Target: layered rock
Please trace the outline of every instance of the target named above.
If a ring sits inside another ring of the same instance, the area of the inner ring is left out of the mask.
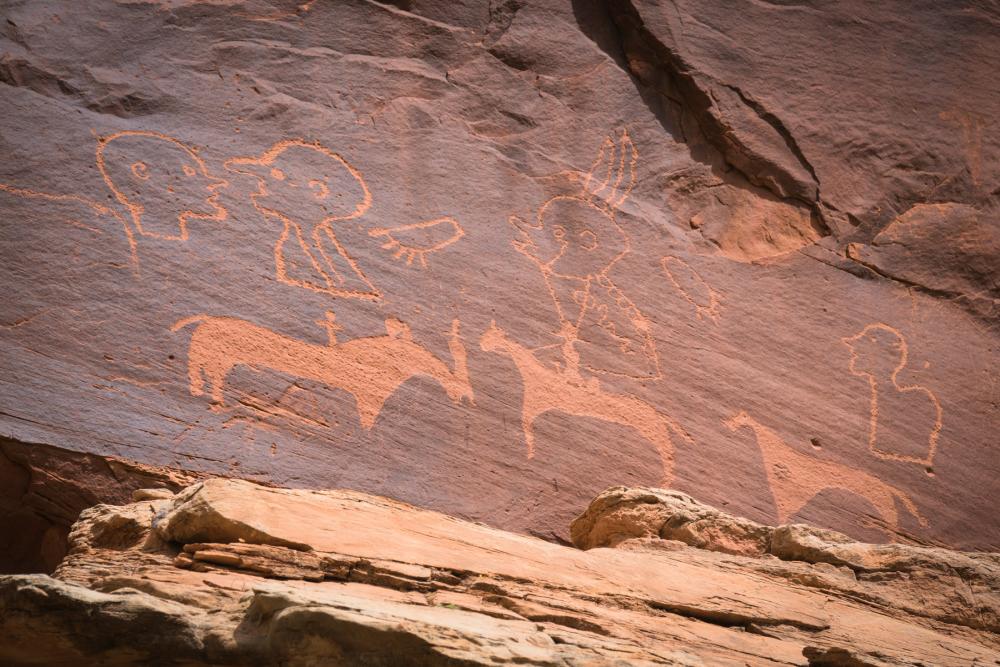
[[[68,548],[67,535],[82,511],[96,504],[123,504],[131,501],[134,491],[156,486],[167,491],[177,491],[202,478],[202,474],[140,464],[128,460],[70,451],[37,443],[24,443],[0,436],[0,532],[5,547],[0,551],[0,573],[51,572],[60,563]]]
[[[803,526],[767,527],[725,514],[671,491],[614,489],[600,497],[574,527],[574,535],[595,545],[614,535],[619,547],[582,551],[452,518],[383,498],[347,491],[298,491],[267,488],[245,482],[212,479],[173,494],[162,490],[137,492],[138,501],[124,506],[100,505],[84,512],[71,533],[71,551],[54,575],[14,575],[0,578],[0,658],[7,664],[239,664],[450,665],[459,664],[856,665],[873,666],[998,664],[996,583],[1000,565],[996,554],[965,554],[917,547],[865,545],[831,532]],[[766,535],[750,541],[780,555],[734,555],[732,535]],[[949,596],[965,594],[942,572],[961,578],[976,603],[960,615]],[[675,540],[684,522],[699,524],[700,548]],[[672,525],[669,539],[660,538],[660,518]],[[923,600],[940,600],[938,608],[919,604]]]
[[[998,430],[997,216],[1000,20],[992,2],[689,0],[337,0],[12,0],[0,6],[0,430],[20,443],[42,443],[82,454],[302,488],[356,488],[520,532],[562,540],[579,507],[609,485],[671,486],[764,524],[810,521],[868,541],[903,539],[970,549],[1000,549]],[[84,486],[100,488],[106,477],[97,470]]]

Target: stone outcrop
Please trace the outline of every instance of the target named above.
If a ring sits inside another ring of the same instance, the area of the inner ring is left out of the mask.
[[[163,488],[165,492],[176,491],[193,483],[206,475],[141,464],[129,460],[70,451],[37,443],[26,443],[0,437],[0,530],[4,547],[0,551],[0,573],[52,572],[66,554],[68,532],[82,510],[97,504],[122,504],[132,501],[134,491],[152,487]]]
[[[54,575],[10,575],[0,578],[0,660],[5,664],[118,664],[567,665],[823,665],[881,667],[1000,664],[997,585],[1000,563],[996,554],[967,554],[912,546],[861,544],[837,533],[799,525],[770,527],[733,517],[673,491],[616,488],[601,495],[574,525],[574,538],[594,548],[584,551],[498,530],[359,492],[272,489],[242,481],[209,479],[174,494],[162,489],[137,491],[136,502],[122,506],[101,505],[85,510],[71,532],[71,550]]]
[[[239,478],[281,487],[359,489],[512,531],[564,542],[578,509],[608,486],[669,486],[765,525],[809,521],[870,542],[901,540],[962,549],[1000,550],[998,422],[1000,352],[998,233],[1000,20],[995,1],[645,0],[7,0],[0,10],[0,434],[81,455],[81,487],[89,505],[107,483],[124,493],[135,486],[110,481],[101,461]],[[34,536],[6,570],[43,569],[58,561],[65,526],[20,505],[0,499],[3,532]],[[32,499],[55,495],[62,464],[56,458],[32,466]],[[24,468],[0,468],[23,491]]]

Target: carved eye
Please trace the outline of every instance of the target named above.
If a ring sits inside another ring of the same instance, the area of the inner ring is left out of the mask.
[[[595,250],[598,246],[597,237],[595,233],[589,230],[585,230],[579,234],[581,246],[584,250],[591,251]]]
[[[308,184],[310,188],[314,190],[314,197],[319,200],[325,199],[329,194],[329,188],[323,181],[314,179],[315,180],[310,180]]]
[[[276,180],[281,181],[285,180],[285,175],[283,171],[277,168],[272,168],[270,173],[272,177]]]
[[[184,174],[189,177],[195,176],[196,172],[194,168],[189,165],[184,165],[182,169]]]
[[[561,226],[556,226],[553,231],[553,235],[556,240],[562,241],[565,237],[565,233],[566,235],[565,229]]]
[[[147,165],[143,162],[139,161],[132,164],[131,169],[132,174],[137,178],[141,180],[148,180],[150,176],[149,174]]]

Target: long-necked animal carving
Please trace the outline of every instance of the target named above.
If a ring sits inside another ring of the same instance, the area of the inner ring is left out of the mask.
[[[403,382],[414,376],[430,377],[439,383],[453,402],[474,401],[474,394],[468,378],[465,348],[460,338],[459,321],[453,320],[448,344],[454,361],[453,370],[429,351],[413,340],[408,325],[396,319],[385,320],[387,335],[354,339],[340,344],[332,333],[328,345],[319,345],[289,337],[253,323],[235,317],[215,317],[202,314],[183,319],[174,324],[171,330],[176,331],[198,322],[191,339],[188,354],[190,393],[196,396],[204,395],[207,381],[209,394],[215,403],[223,405],[226,376],[237,366],[273,370],[322,383],[348,392],[355,398],[361,426],[367,430],[372,428],[385,402]]]
[[[874,506],[887,524],[895,531],[899,529],[899,513],[895,504],[896,499],[915,517],[921,526],[926,526],[927,522],[907,494],[872,475],[835,462],[822,460],[799,452],[786,444],[775,432],[761,424],[743,411],[724,422],[733,431],[746,426],[753,431],[764,461],[766,475],[777,510],[779,522],[786,522],[820,492],[827,489],[842,489],[864,498]]]
[[[632,428],[656,447],[662,465],[663,483],[669,483],[673,476],[674,455],[670,434],[671,428],[683,434],[669,418],[659,413],[648,404],[632,396],[607,392],[601,389],[597,378],[583,379],[572,365],[562,369],[548,366],[539,361],[529,349],[509,338],[493,321],[480,340],[480,348],[486,351],[510,356],[522,377],[523,387],[522,424],[529,458],[534,457],[534,421],[545,412],[560,411],[571,415],[584,416],[611,422]]]

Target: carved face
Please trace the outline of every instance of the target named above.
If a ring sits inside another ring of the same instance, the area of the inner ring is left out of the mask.
[[[900,334],[886,325],[875,324],[868,326],[855,336],[842,340],[851,350],[850,368],[852,372],[871,375],[875,377],[889,377],[905,362],[905,342]]]
[[[627,251],[627,239],[611,213],[589,201],[578,197],[562,196],[548,200],[538,212],[539,226],[530,228],[531,238],[534,244],[537,259],[548,269],[557,275],[572,278],[587,278],[604,272]]]
[[[226,167],[232,171],[256,176],[262,185],[253,197],[256,204],[263,209],[297,221],[318,222],[325,220],[345,220],[360,217],[370,206],[371,200],[369,192],[360,174],[338,155],[321,146],[298,141],[278,143],[259,158],[238,158],[227,162]]]
[[[99,143],[97,157],[98,165],[108,185],[122,203],[128,206],[141,229],[143,216],[155,215],[176,217],[180,222],[190,218],[224,218],[225,212],[216,201],[216,191],[227,184],[224,180],[212,176],[201,159],[190,149],[172,138],[153,133],[139,132],[124,132],[106,138]]]

